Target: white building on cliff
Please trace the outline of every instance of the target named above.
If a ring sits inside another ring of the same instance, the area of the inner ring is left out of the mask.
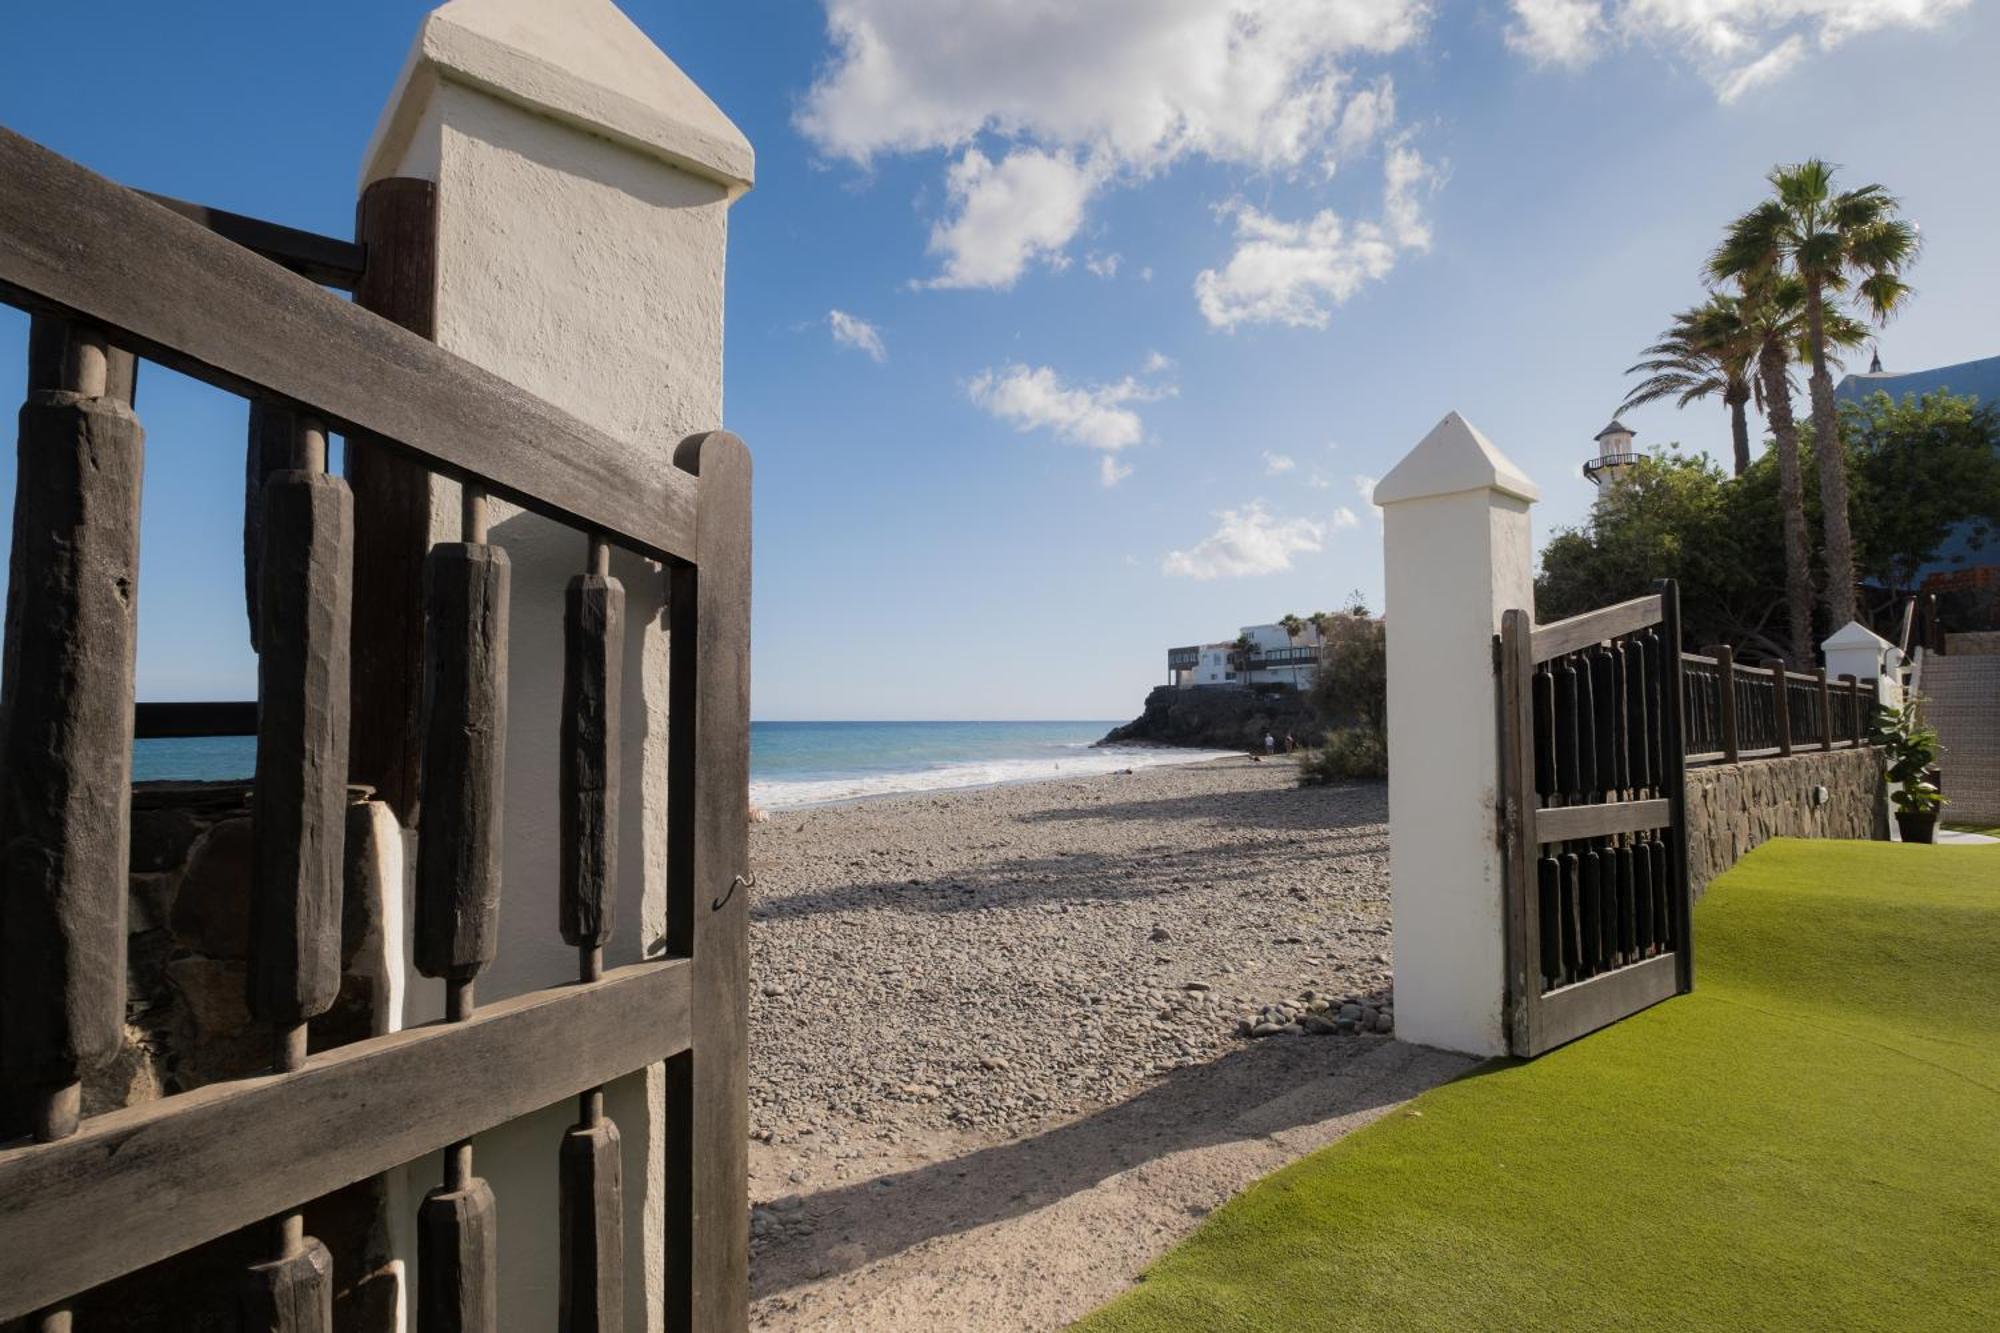
[[[1321,642],[1318,628],[1307,621],[1295,638],[1279,623],[1243,626],[1238,640],[1172,648],[1168,650],[1169,683],[1180,688],[1243,688],[1249,686],[1284,685],[1303,690],[1311,687],[1319,660]]]

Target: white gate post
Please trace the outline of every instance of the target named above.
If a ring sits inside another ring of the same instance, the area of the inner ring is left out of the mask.
[[[728,210],[753,179],[753,150],[734,124],[609,0],[452,0],[428,15],[368,150],[361,186],[386,177],[419,177],[436,183],[436,341],[655,458],[664,473],[685,435],[721,426],[723,288]],[[557,933],[557,794],[565,584],[586,568],[586,536],[492,500],[490,539],[507,550],[513,568],[503,876],[499,955],[479,980],[482,1002],[575,979],[576,954]],[[627,552],[611,568],[626,589],[619,898],[607,967],[642,958],[666,932],[667,653],[663,570]],[[557,1290],[557,1146],[575,1111],[564,1105],[482,1135],[478,1161],[499,1202],[502,1328],[539,1331],[554,1327]],[[606,1101],[625,1143],[627,1311],[633,1327],[662,1327],[664,1080],[653,1070],[611,1084]],[[432,541],[458,540],[458,487],[431,482]],[[436,1162],[415,1163],[395,1249],[409,1257],[415,1201],[436,1179]],[[408,1021],[439,1013],[439,984],[411,975]]]
[[[1539,489],[1456,411],[1434,428],[1374,489],[1383,513],[1385,543],[1389,766],[1396,1034],[1403,1040],[1481,1055],[1505,1054],[1506,939],[1502,846],[1499,839],[1499,769],[1494,639],[1504,610],[1534,607],[1530,508]]]

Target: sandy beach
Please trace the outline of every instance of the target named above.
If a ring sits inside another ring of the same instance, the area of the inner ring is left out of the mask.
[[[785,813],[753,828],[752,1129],[753,1285],[760,1328],[1036,1328],[1058,1326],[1122,1287],[1134,1271],[1249,1179],[1389,1108],[1460,1064],[1377,1035],[1240,1037],[1238,1023],[1278,1000],[1389,1005],[1390,945],[1385,789],[1379,782],[1299,790],[1291,762],[1246,757],[1088,778],[900,798]]]

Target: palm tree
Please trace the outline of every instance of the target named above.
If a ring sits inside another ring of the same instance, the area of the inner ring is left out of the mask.
[[[1804,287],[1807,354],[1812,366],[1810,391],[1822,506],[1825,573],[1824,602],[1833,628],[1854,618],[1853,550],[1845,461],[1829,368],[1830,320],[1839,301],[1850,298],[1881,324],[1905,303],[1911,291],[1901,274],[1916,258],[1919,246],[1917,228],[1899,215],[1899,200],[1875,183],[1836,193],[1834,167],[1818,158],[1772,170],[1768,178],[1775,195],[1735,220],[1710,262],[1711,275],[1724,280],[1786,273],[1799,279]]]
[[[1757,339],[1745,323],[1738,297],[1714,292],[1704,304],[1677,313],[1658,341],[1643,350],[1646,357],[1625,372],[1647,376],[1623,400],[1613,415],[1671,396],[1679,408],[1718,393],[1730,413],[1735,475],[1741,476],[1750,466],[1750,449],[1747,408],[1755,392]]]
[[[1803,281],[1791,275],[1772,274],[1759,281],[1742,284],[1738,297],[1743,323],[1755,346],[1755,398],[1772,430],[1779,471],[1780,506],[1783,523],[1790,653],[1797,662],[1813,660],[1811,548],[1804,505],[1801,451],[1793,406],[1792,366],[1807,360],[1806,294]],[[1835,348],[1845,349],[1865,344],[1868,330],[1859,322],[1841,312],[1829,311],[1825,329]],[[1836,351],[1828,356],[1837,367],[1842,361]]]
[[[1242,677],[1242,683],[1245,688],[1251,688],[1250,668],[1251,656],[1256,646],[1247,634],[1239,634],[1239,636],[1231,646],[1235,654]]]
[[[1298,639],[1306,627],[1306,622],[1295,613],[1288,613],[1277,623],[1285,632],[1290,646],[1295,648]],[[1298,689],[1298,667],[1295,659],[1290,663],[1293,676],[1294,690]]]

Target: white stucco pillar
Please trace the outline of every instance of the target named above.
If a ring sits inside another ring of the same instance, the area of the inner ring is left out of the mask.
[[[399,175],[437,183],[436,341],[616,437],[653,451],[664,471],[683,436],[721,425],[723,286],[728,208],[753,179],[752,148],[720,110],[610,0],[453,0],[428,15],[369,148],[361,183]],[[499,956],[478,982],[482,1002],[575,978],[576,957],[557,934],[557,763],[564,584],[585,566],[585,536],[495,501],[491,533],[513,562],[503,890]],[[658,566],[621,552],[612,563],[627,592],[619,903],[607,967],[653,953],[665,927],[667,645],[662,614],[666,584]],[[477,1170],[491,1183],[499,1206],[503,1328],[539,1333],[555,1326],[557,1142],[576,1112],[566,1104],[500,1129],[476,1142]],[[625,1140],[629,1326],[661,1327],[662,1258],[659,1177],[663,1091],[657,1070],[614,1084],[607,1105]],[[408,1167],[396,1249],[412,1263],[414,1204],[435,1181],[435,1161]],[[458,539],[457,486],[432,482],[432,540]],[[407,1022],[441,1013],[441,984],[411,976]]]
[[[1493,641],[1505,610],[1534,607],[1530,507],[1540,496],[1536,486],[1455,411],[1434,428],[1375,488],[1374,500],[1383,510],[1385,548],[1391,851],[1396,1027],[1401,1039],[1479,1055],[1505,1054],[1505,946],[1503,862],[1499,833],[1499,771]]]

